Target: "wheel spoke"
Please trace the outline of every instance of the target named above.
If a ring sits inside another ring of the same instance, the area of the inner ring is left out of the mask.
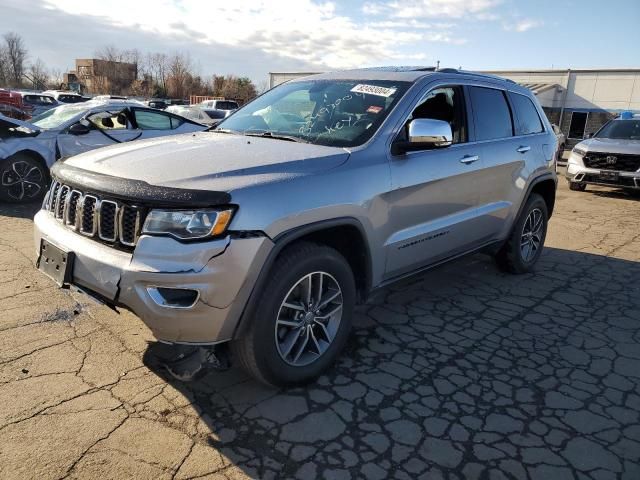
[[[21,178],[19,176],[11,175],[11,172],[5,172],[5,173],[2,178],[2,185],[8,187],[19,184],[21,182]]]
[[[286,358],[291,352],[294,346],[300,337],[303,330],[301,327],[297,329],[293,330],[288,333],[284,343],[285,343],[285,347],[282,352],[283,357]]]
[[[298,305],[293,303],[288,302],[284,302],[282,306],[287,308],[295,310],[304,312],[306,310],[305,309],[302,305]]]
[[[293,359],[294,363],[297,363],[300,358],[302,354],[305,350],[308,344],[310,335],[310,328],[305,328],[304,331],[304,336],[302,341],[300,344],[299,348],[297,350]]]
[[[337,312],[342,310],[342,306],[341,304],[337,306],[334,309],[327,313],[323,315],[317,316],[314,318],[317,320],[325,320],[331,317],[337,313]]]
[[[320,302],[322,298],[323,280],[323,272],[322,274],[321,272],[316,275],[320,278],[316,287],[316,294],[314,299],[313,300],[314,304],[317,306]]]
[[[321,322],[316,319],[315,324],[319,326],[323,332],[324,335],[327,342],[327,343],[331,343],[332,339],[333,341],[333,336],[331,335],[330,334],[325,324]]]
[[[329,290],[325,296],[320,302],[318,306],[319,311],[320,310],[325,307],[339,296],[341,295],[341,291],[337,290],[339,291],[331,292]]]
[[[305,300],[306,306],[310,305],[312,297],[312,276],[310,273],[306,278]]]
[[[309,332],[310,336],[317,350],[318,355],[322,354],[324,350],[325,349],[322,349],[315,335],[313,328],[309,327]]]
[[[288,320],[278,319],[277,322],[280,326],[281,325],[294,328],[298,328],[302,326],[302,324],[300,321],[292,320]]]

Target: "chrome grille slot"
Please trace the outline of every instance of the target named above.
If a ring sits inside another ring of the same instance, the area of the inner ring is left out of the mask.
[[[60,183],[56,181],[53,181],[51,185],[47,201],[46,209],[50,211],[53,211],[55,206],[55,201],[58,191],[60,187]]]
[[[57,193],[55,205],[55,218],[62,220],[64,216],[64,212],[66,197],[70,190],[69,186],[63,185],[58,189]]]
[[[129,246],[134,246],[139,236],[140,224],[140,211],[138,208],[125,205],[120,209],[119,228],[119,237],[122,244]]]
[[[102,200],[99,205],[98,226],[98,235],[100,239],[111,242],[115,241],[117,237],[117,225],[118,205],[116,202],[108,200]]]
[[[82,234],[89,236],[95,235],[96,231],[96,219],[97,221],[96,212],[96,208],[98,201],[97,197],[90,195],[83,195],[80,205],[80,213],[78,221],[79,223],[79,229]]]
[[[132,249],[136,244],[139,237],[146,212],[146,208],[124,204],[119,201],[106,198],[76,190],[72,186],[53,180],[42,209],[50,212],[52,216],[68,227],[84,235],[120,248]]]
[[[73,190],[67,194],[65,210],[65,219],[64,223],[71,226],[75,229],[77,229],[76,219],[78,207],[79,202],[82,196],[81,191]]]

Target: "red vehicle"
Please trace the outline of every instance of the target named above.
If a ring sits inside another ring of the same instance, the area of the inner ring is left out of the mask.
[[[22,120],[27,119],[31,117],[31,107],[24,103],[21,94],[4,89],[0,89],[0,113],[6,116]]]
[[[4,89],[0,89],[0,103],[8,104],[18,108],[24,111],[24,105],[22,100],[22,96],[18,93],[14,92]]]

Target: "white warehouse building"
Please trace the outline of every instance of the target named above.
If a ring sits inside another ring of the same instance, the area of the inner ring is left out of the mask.
[[[505,70],[480,72],[496,75],[510,79],[529,88],[535,93],[550,121],[560,126],[568,139],[568,147],[572,146],[588,134],[594,132],[607,121],[622,112],[629,110],[640,114],[640,69],[577,69],[575,70]],[[291,79],[314,74],[310,72],[271,72],[270,88]]]

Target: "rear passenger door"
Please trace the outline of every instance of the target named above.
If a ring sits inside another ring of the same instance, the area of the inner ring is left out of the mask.
[[[529,176],[527,159],[539,152],[539,147],[533,139],[527,136],[518,135],[520,128],[509,93],[497,87],[472,85],[468,89],[473,116],[475,141],[481,149],[481,154],[484,162],[482,170],[477,177],[475,188],[478,194],[478,214],[477,233],[483,243],[504,238],[508,233],[527,185],[526,180]]]

